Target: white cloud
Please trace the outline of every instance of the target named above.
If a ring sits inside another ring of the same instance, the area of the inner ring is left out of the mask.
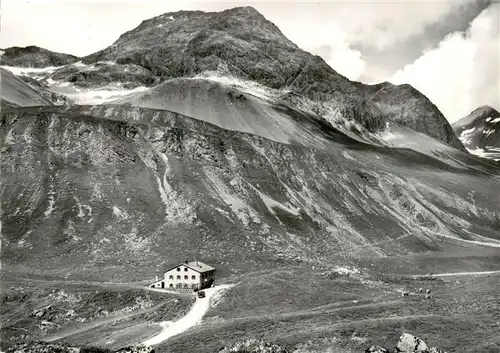
[[[390,1],[352,2],[348,4],[342,3],[337,3],[338,8],[335,12],[336,21],[345,31],[349,33],[351,42],[361,43],[366,46],[371,46],[380,50],[384,50],[413,35],[423,32],[426,26],[430,24],[438,21],[444,16],[462,4],[454,0],[446,0],[444,1]]]
[[[351,80],[358,80],[363,73],[365,69],[366,65],[363,59],[360,51],[351,49],[347,42],[338,42],[332,49],[332,53],[331,57],[325,59],[329,65],[333,68],[339,73],[345,76]]]
[[[446,37],[437,48],[425,53],[414,62],[406,66],[395,74],[389,81],[397,84],[408,83],[412,85],[423,93],[436,104],[450,122],[456,121],[480,105],[490,105],[498,109],[500,105],[499,69],[500,63],[499,58],[500,54],[499,19],[500,4],[496,3],[486,9],[472,21],[470,27],[466,33],[454,33]]]
[[[314,31],[314,35],[305,31],[303,27],[296,26],[289,28],[284,34],[300,47],[316,55],[320,56],[334,69],[341,74],[352,80],[357,80],[363,72],[366,66],[360,51],[351,48],[349,42],[349,34],[334,23],[327,23],[322,25],[316,24]]]
[[[353,48],[354,43],[366,47],[374,47],[381,50],[391,47],[413,35],[424,32],[426,26],[437,21],[460,5],[456,0],[447,1],[411,2],[403,1],[399,2],[375,1],[351,2],[292,3],[285,5],[273,2],[268,4],[251,4],[279,27],[287,37],[300,47],[314,54],[319,55],[335,70],[352,80],[369,77],[377,77],[376,73],[366,73],[367,63],[361,52]]]

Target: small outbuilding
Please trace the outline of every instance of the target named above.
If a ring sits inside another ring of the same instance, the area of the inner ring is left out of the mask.
[[[199,261],[190,262],[187,261],[165,270],[163,278],[157,280],[148,286],[152,288],[171,289],[179,290],[198,289],[208,288],[212,286],[215,280],[215,269],[208,265]]]

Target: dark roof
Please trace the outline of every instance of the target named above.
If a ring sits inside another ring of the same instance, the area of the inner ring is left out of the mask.
[[[177,265],[171,267],[163,272],[167,272],[171,270],[180,266],[184,266],[189,268],[197,272],[202,273],[214,270],[216,269],[206,264],[199,261],[194,261],[192,262],[187,262],[189,263],[184,262]]]

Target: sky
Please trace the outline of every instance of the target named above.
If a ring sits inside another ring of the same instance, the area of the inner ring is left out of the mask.
[[[424,93],[443,113],[450,123],[460,119],[478,106],[490,105],[500,111],[500,2],[487,0],[469,1],[448,0],[432,1],[361,1],[357,2],[325,1],[287,1],[227,2],[175,0],[106,0],[1,0],[0,47],[36,45],[50,50],[84,56],[111,45],[122,33],[135,27],[143,20],[167,12],[182,10],[220,11],[232,7],[250,5],[257,9],[269,20],[276,24],[287,37],[303,49],[320,56],[334,69],[350,79],[368,83],[387,81],[397,84],[408,83]]]

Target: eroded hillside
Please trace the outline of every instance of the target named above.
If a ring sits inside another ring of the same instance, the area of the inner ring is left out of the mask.
[[[301,262],[324,266],[348,261],[349,257],[383,256],[442,249],[444,240],[466,245],[474,243],[500,247],[499,196],[488,192],[499,187],[498,170],[494,164],[483,163],[471,168],[453,161],[471,157],[465,154],[454,156],[450,163],[405,149],[375,147],[344,137],[343,141],[337,138],[341,133],[333,129],[322,138],[330,143],[328,149],[276,142],[254,135],[226,130],[179,114],[156,110],[110,106],[93,107],[12,109],[2,112],[2,202],[4,239],[3,256],[6,268],[19,269],[27,267],[56,275],[64,271],[80,277],[137,279],[150,273],[160,264],[197,256],[240,267],[257,268],[274,261]],[[135,267],[133,274],[125,269]]]

